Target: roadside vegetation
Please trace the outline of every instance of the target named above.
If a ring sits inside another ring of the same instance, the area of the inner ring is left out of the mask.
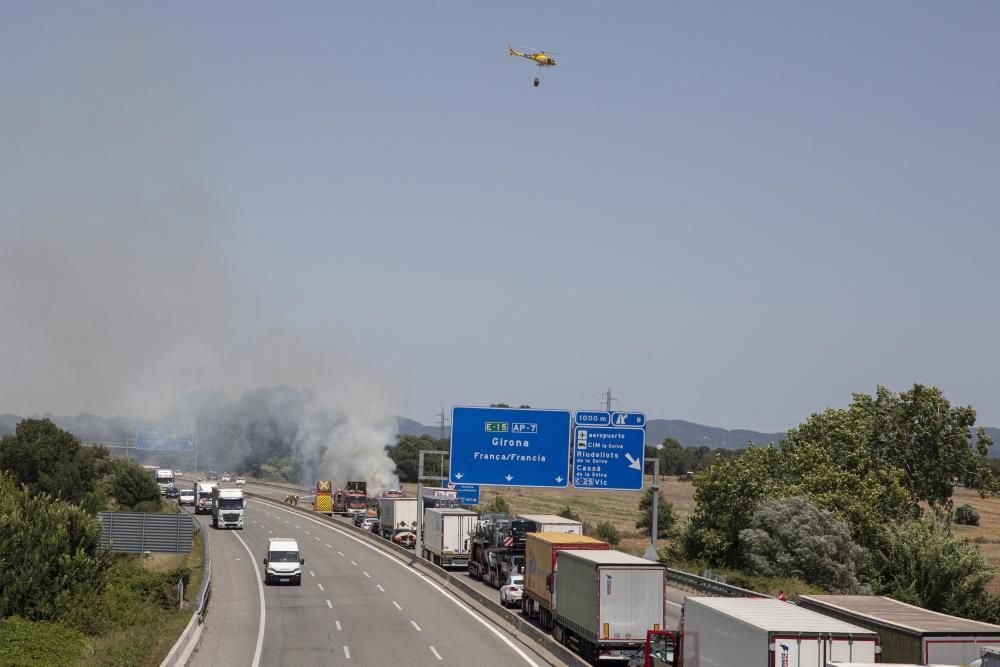
[[[160,663],[192,614],[189,608],[179,609],[177,582],[184,581],[188,607],[202,579],[202,548],[197,534],[192,554],[180,556],[135,556],[109,553],[98,547],[101,528],[96,512],[106,510],[173,511],[170,505],[161,504],[159,489],[148,473],[135,463],[111,459],[105,449],[82,447],[79,441],[47,420],[26,419],[19,423],[14,434],[0,438],[0,576],[0,665],[154,665]]]

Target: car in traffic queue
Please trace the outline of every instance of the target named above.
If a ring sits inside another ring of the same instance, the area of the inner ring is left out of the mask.
[[[392,541],[397,544],[406,548],[414,548],[416,541],[416,534],[408,530],[402,530],[404,531],[399,531],[392,536]]]
[[[236,485],[240,487],[244,487],[246,484],[246,479],[242,477],[236,477],[235,482]]]
[[[290,583],[297,586],[301,586],[301,567],[305,562],[301,556],[297,542],[294,538],[277,538],[269,538],[267,557],[262,560],[265,567],[265,584],[270,585],[274,583]]]
[[[168,499],[178,499],[180,494],[176,486],[172,485],[167,486],[164,492],[164,496]]]
[[[500,598],[501,604],[505,607],[511,607],[520,606],[523,594],[524,579],[522,574],[511,574],[500,590]]]
[[[181,489],[179,493],[179,497],[178,501],[179,505],[189,505],[194,506],[195,502],[195,495],[193,489]]]

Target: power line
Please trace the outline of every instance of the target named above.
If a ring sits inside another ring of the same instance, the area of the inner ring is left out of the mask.
[[[609,387],[606,392],[603,392],[601,396],[602,402],[605,406],[606,411],[611,412],[612,410],[612,404],[618,402],[617,398],[613,397],[611,388]]]
[[[448,419],[447,419],[444,407],[442,406],[441,412],[436,416],[438,420],[438,424],[440,429],[440,439],[445,439],[445,429],[447,425]]]

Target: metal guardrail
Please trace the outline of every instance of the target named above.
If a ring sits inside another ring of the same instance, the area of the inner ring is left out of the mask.
[[[675,569],[667,568],[666,578],[667,582],[679,588],[718,597],[772,597],[767,595],[743,588],[731,585]]]
[[[200,588],[195,598],[195,608],[194,613],[198,618],[200,623],[204,616],[205,608],[207,604],[210,592],[212,568],[212,562],[210,545],[206,528],[200,521],[193,521],[194,525],[196,526],[203,543],[204,553],[203,577]]]
[[[207,531],[202,523],[198,521],[192,521],[202,539],[204,553],[203,576],[200,588],[195,598],[195,608],[189,621],[182,633],[160,665],[160,667],[179,667],[187,664],[190,656],[200,639],[205,610],[211,590],[211,573],[212,567],[211,551]]]

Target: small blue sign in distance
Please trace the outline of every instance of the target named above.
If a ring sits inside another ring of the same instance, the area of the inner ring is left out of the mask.
[[[479,485],[469,484],[455,484],[443,479],[441,487],[456,491],[458,502],[463,505],[478,505],[480,502],[480,489]]]
[[[573,483],[574,488],[613,490],[641,490],[643,486],[643,474],[645,447],[645,430],[640,428],[600,427],[576,427],[574,440]]]
[[[645,428],[646,417],[644,413],[614,412],[611,417],[611,425],[618,427],[622,427]]]
[[[189,434],[176,435],[163,426],[146,426],[138,429],[136,433],[136,449],[163,451],[193,451],[193,436]]]
[[[453,408],[450,453],[450,482],[457,484],[481,484],[499,486],[545,487],[564,488],[569,485],[569,447],[571,420],[570,411],[557,410],[464,407]]]
[[[611,424],[611,413],[604,411],[583,411],[575,413],[575,423],[579,426],[599,426]]]

